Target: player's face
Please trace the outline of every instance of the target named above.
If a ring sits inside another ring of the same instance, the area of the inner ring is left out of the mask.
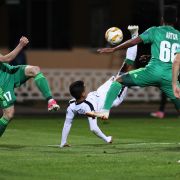
[[[83,91],[82,95],[85,99],[87,97],[86,86],[84,86],[84,93]]]

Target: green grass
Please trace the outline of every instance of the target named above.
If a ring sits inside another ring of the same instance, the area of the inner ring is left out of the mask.
[[[69,138],[69,142],[73,147],[61,149],[56,147],[48,147],[48,145],[56,145],[60,143],[61,131],[63,124],[63,120],[59,118],[47,118],[43,120],[42,118],[26,118],[12,121],[4,135],[0,140],[0,180],[69,180],[150,180],[154,179],[159,180],[180,179],[180,166],[177,162],[180,158],[180,126],[180,120],[177,118],[169,118],[161,120],[146,118],[128,118],[112,119],[106,124],[99,122],[100,127],[105,133],[114,137],[114,143],[110,145],[105,143],[90,132],[86,119],[75,119]]]

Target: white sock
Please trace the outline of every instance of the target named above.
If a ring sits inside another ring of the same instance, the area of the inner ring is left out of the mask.
[[[100,129],[97,124],[97,119],[88,118],[90,127],[90,130],[97,136],[102,139],[106,142],[108,142],[109,139],[108,138]]]

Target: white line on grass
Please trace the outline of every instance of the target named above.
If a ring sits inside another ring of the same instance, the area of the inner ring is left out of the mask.
[[[46,145],[49,147],[60,147],[60,145]]]
[[[135,143],[123,144],[126,145],[133,145],[131,146],[136,145],[180,145],[180,143],[176,143],[164,142],[143,142],[141,143]]]
[[[139,143],[130,143],[124,144],[124,143],[120,145],[127,145],[131,146],[140,145],[180,145],[180,142],[175,143],[165,142],[143,142]],[[49,147],[60,147],[60,145],[46,145]]]

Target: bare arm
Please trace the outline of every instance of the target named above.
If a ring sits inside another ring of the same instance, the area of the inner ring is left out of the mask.
[[[173,63],[172,72],[172,83],[174,94],[177,98],[180,98],[180,89],[177,85],[178,78],[180,67],[180,54],[177,54],[175,57],[175,59]]]
[[[142,39],[138,36],[137,38],[128,40],[125,42],[115,47],[111,48],[106,48],[98,49],[98,52],[101,53],[109,53],[117,51],[117,50],[126,49],[133,46],[138,44],[142,42]]]
[[[180,54],[177,54],[175,57],[175,59],[173,63],[173,75],[172,73],[173,77],[172,81],[173,85],[176,85],[178,78],[178,76],[180,68]]]
[[[25,37],[21,37],[19,43],[14,50],[9,53],[5,55],[1,55],[0,58],[0,62],[9,62],[13,60],[19,53],[29,42],[29,40]]]

